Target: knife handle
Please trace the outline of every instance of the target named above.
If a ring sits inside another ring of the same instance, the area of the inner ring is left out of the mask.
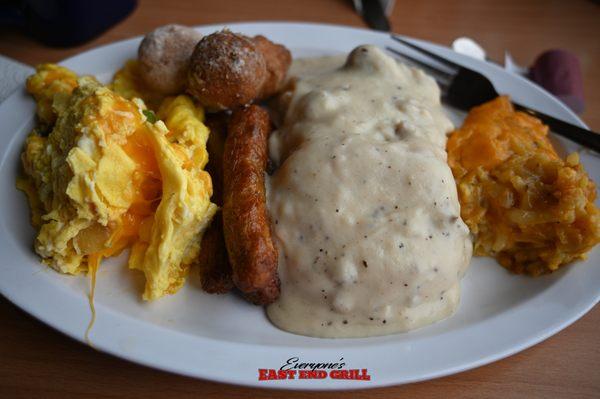
[[[551,131],[556,134],[571,140],[577,143],[600,153],[600,134],[587,129],[582,128],[564,121],[525,106],[512,102],[517,110],[525,112],[539,119],[547,125],[548,125]]]
[[[362,5],[362,11],[363,17],[365,21],[372,29],[385,32],[390,32],[390,25],[388,20],[386,16],[384,8],[380,0],[359,0]]]

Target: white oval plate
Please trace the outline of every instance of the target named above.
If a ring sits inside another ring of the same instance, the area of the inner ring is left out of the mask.
[[[185,375],[235,384],[296,389],[350,389],[391,385],[429,379],[476,367],[511,355],[543,340],[574,322],[598,302],[600,294],[600,253],[596,249],[587,259],[552,275],[534,279],[509,274],[491,259],[475,258],[462,284],[463,294],[459,311],[449,319],[409,333],[364,339],[317,339],[290,334],[276,328],[268,322],[263,309],[250,305],[235,294],[216,296],[203,293],[194,277],[176,295],[147,304],[139,300],[144,277],[127,269],[125,256],[105,261],[99,271],[96,298],[97,319],[91,334],[93,345],[98,349],[138,363]],[[23,142],[34,123],[34,103],[21,89],[0,105],[0,204],[0,292],[19,307],[65,334],[82,341],[90,318],[87,296],[89,282],[87,278],[61,275],[42,265],[32,249],[34,230],[30,227],[26,197],[15,189],[15,177],[19,170],[19,157]],[[395,45],[386,34],[339,26],[296,23],[248,23],[227,25],[232,29],[251,35],[262,34],[289,47],[296,57],[348,52],[359,44]],[[446,48],[429,44],[428,48],[490,76],[499,91],[509,93],[518,101],[582,126],[582,122],[561,103],[527,80],[507,73],[498,67],[459,55]],[[282,381],[258,381],[259,369],[278,369],[293,356],[304,362],[344,362],[344,369],[368,369],[370,381],[323,379],[298,379]],[[106,81],[127,59],[135,57],[140,37],[95,49],[64,61],[64,65],[82,74],[93,74]],[[593,179],[600,183],[600,160],[584,150],[582,160]],[[208,34],[223,26],[200,26],[200,32]],[[465,115],[449,110],[450,115],[458,124]],[[578,147],[562,142],[571,151]]]

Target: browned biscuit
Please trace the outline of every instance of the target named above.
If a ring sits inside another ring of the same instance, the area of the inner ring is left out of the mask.
[[[258,35],[252,39],[257,48],[262,54],[265,60],[268,75],[261,89],[260,99],[265,99],[270,97],[280,91],[285,81],[287,73],[292,61],[292,57],[290,51],[284,46],[272,42],[262,35]]]
[[[138,58],[140,66],[140,74],[143,81],[149,89],[167,95],[180,93],[185,89],[190,57],[194,48],[203,35],[189,27],[178,25],[165,25],[148,34],[142,41],[138,50]]]
[[[227,30],[223,30],[204,37],[196,46],[191,57],[189,70],[187,91],[192,95],[204,106],[211,110],[233,109],[251,102],[261,94],[261,89],[268,76],[265,59],[257,49],[253,41],[245,36],[231,32]]]

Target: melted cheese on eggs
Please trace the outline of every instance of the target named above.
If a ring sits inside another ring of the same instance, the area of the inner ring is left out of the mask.
[[[129,266],[144,272],[146,278],[145,299],[154,299],[177,291],[183,282],[189,265],[198,252],[202,233],[218,208],[210,202],[212,187],[210,176],[203,169],[207,162],[206,143],[209,132],[203,122],[204,114],[187,96],[165,99],[158,114],[165,120],[150,124],[144,114],[145,106],[142,100],[128,100],[89,77],[78,78],[74,90],[71,80],[75,75],[66,69],[47,64],[28,80],[27,88],[37,101],[42,123],[50,124],[51,130],[47,138],[34,131],[26,141],[22,159],[26,176],[17,183],[28,195],[32,211],[32,223],[39,230],[34,249],[50,267],[64,273],[75,274],[95,268],[103,257],[115,255],[132,245]]]

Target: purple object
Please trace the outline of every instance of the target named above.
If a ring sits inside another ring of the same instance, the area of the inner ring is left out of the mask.
[[[530,69],[529,78],[537,83],[553,94],[567,105],[575,112],[579,114],[584,110],[584,100],[582,74],[579,59],[573,54],[565,50],[557,50],[547,51],[539,55]]]

